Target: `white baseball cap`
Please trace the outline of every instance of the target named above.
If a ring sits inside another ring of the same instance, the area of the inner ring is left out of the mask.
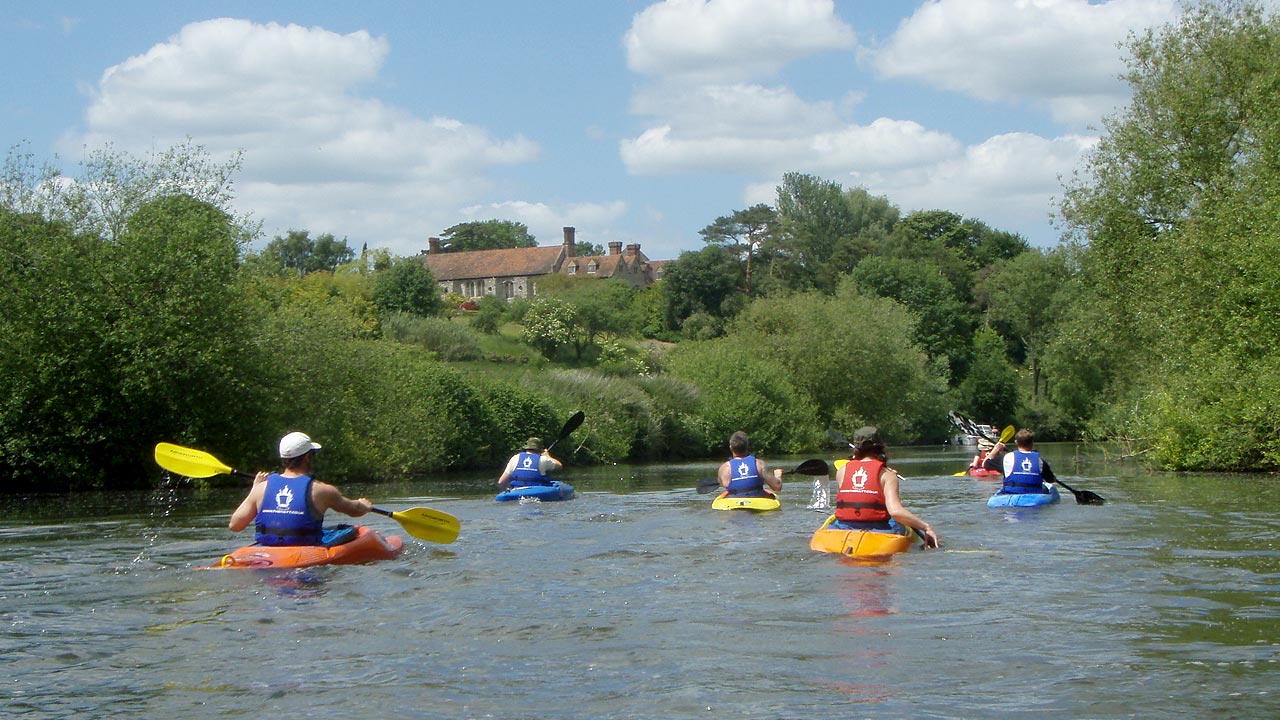
[[[311,451],[321,449],[321,445],[312,441],[309,436],[301,432],[291,432],[281,439],[279,445],[279,454],[282,459],[288,459],[301,456]]]

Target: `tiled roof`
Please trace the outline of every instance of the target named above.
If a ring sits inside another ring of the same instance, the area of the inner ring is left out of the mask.
[[[460,280],[496,277],[520,277],[550,274],[557,270],[557,262],[564,249],[562,245],[543,247],[487,250],[452,253],[433,253],[425,255],[425,262],[437,281]]]

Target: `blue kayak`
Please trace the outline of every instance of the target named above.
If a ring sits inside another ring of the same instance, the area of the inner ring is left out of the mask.
[[[559,501],[571,499],[574,495],[574,489],[572,485],[559,481],[553,480],[550,485],[532,485],[510,488],[496,495],[495,500],[500,502],[521,500],[527,498],[543,501]]]
[[[988,508],[1009,507],[1032,507],[1052,504],[1060,501],[1060,494],[1056,486],[1051,486],[1049,493],[1032,493],[1010,494],[999,492],[989,498],[987,504]]]

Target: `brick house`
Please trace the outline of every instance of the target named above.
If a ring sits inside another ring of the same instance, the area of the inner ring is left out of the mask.
[[[647,287],[660,278],[661,261],[651,261],[642,254],[639,244],[624,245],[620,242],[610,242],[608,254],[596,256],[576,256],[575,227],[563,227],[564,241],[558,246],[458,252],[443,252],[438,238],[428,238],[428,253],[421,257],[445,293],[455,293],[471,298],[494,296],[504,300],[534,297],[537,293],[536,278],[552,274],[583,275],[590,277],[624,279],[639,287]]]

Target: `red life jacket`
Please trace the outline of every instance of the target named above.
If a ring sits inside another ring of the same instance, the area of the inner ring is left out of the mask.
[[[862,460],[850,460],[839,470],[835,515],[837,520],[857,522],[884,522],[890,519],[880,478],[885,463],[875,458],[866,458]]]

